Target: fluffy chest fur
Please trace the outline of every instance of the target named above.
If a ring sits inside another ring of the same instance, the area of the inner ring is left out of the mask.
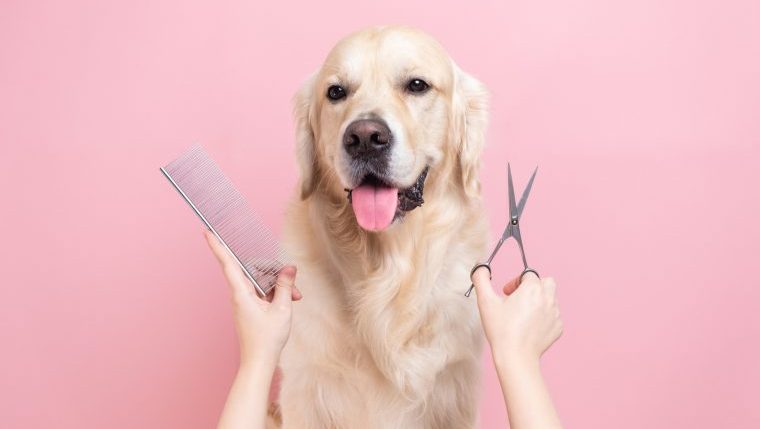
[[[462,427],[467,427],[474,419],[477,402],[481,334],[475,301],[462,296],[469,283],[469,271],[474,261],[482,256],[486,242],[486,225],[479,206],[451,209],[430,204],[381,236],[357,232],[349,213],[325,201],[295,202],[290,211],[285,231],[285,245],[299,268],[297,282],[305,298],[295,306],[292,336],[284,353],[282,363],[284,378],[281,399],[284,422],[320,422],[315,427],[353,427],[357,424],[373,425],[388,419],[410,419],[403,422],[418,427],[437,427],[434,421],[461,417]]]

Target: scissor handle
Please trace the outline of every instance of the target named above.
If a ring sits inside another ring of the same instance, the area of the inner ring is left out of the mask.
[[[489,274],[489,278],[492,278],[492,272],[489,263],[478,263],[473,267],[471,271],[470,276],[472,279],[472,276],[479,267],[484,267],[488,270]],[[520,282],[522,282],[523,277],[529,272],[534,274],[540,278],[539,273],[534,269],[526,267],[522,272],[520,276]],[[474,288],[474,284],[471,284],[470,287],[464,295],[466,297],[470,296]]]
[[[531,268],[526,267],[523,271],[520,276],[520,282],[522,282],[523,276],[528,273],[530,272],[534,274],[538,277],[540,278],[540,277],[539,273],[535,270]]]
[[[492,278],[491,270],[490,266],[488,262],[484,263],[479,263],[475,265],[472,269],[470,273],[470,278],[472,278],[472,276],[478,268],[483,267],[484,267],[488,270],[489,274],[489,278]],[[464,295],[466,296],[464,297],[468,297],[472,294],[471,293],[474,288],[474,284],[471,284],[470,288],[467,291]]]

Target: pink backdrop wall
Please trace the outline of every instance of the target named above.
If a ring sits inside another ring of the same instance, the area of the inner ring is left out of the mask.
[[[760,60],[759,3],[755,1],[604,0],[505,2],[474,0],[463,3],[356,2],[136,1],[4,1],[0,7],[0,172],[3,230],[0,290],[0,426],[12,428],[149,427],[205,428],[214,425],[235,369],[237,351],[227,294],[219,271],[202,238],[199,223],[156,170],[192,142],[203,143],[272,225],[279,225],[284,203],[295,183],[289,99],[303,77],[316,68],[334,42],[349,31],[375,23],[408,23],[435,34],[464,69],[479,77],[493,91],[492,116],[482,178],[495,238],[506,214],[504,165],[511,160],[520,189],[535,163],[541,167],[524,219],[525,244],[532,264],[557,278],[566,329],[563,337],[545,357],[544,368],[562,418],[570,428],[760,427],[758,350],[760,283],[757,279],[760,154]],[[503,427],[505,414],[491,368],[487,364],[482,411],[483,428]],[[517,253],[512,246],[497,261],[497,281],[517,271]]]

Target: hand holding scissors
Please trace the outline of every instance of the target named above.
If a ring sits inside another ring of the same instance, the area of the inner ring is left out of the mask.
[[[529,267],[525,256],[520,229],[520,219],[537,172],[537,166],[534,171],[520,199],[519,203],[516,203],[511,172],[511,167],[508,163],[508,186],[509,208],[510,217],[502,235],[486,262],[476,264],[471,271],[470,278],[478,268],[483,267],[487,268],[490,276],[491,271],[490,264],[504,242],[512,236],[518,244],[521,253],[524,269],[520,276],[520,280],[526,273],[531,272],[539,276],[537,271]],[[464,296],[469,297],[474,287],[472,284]]]

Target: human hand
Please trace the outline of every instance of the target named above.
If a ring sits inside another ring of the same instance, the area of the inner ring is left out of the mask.
[[[281,351],[288,339],[291,326],[292,301],[300,300],[302,295],[295,285],[296,267],[287,265],[280,271],[274,291],[265,298],[259,297],[235,259],[223,246],[210,230],[205,230],[204,234],[208,244],[220,263],[231,292],[235,322],[240,348],[240,366],[256,362],[276,366]]]
[[[520,284],[519,276],[506,284],[503,289],[506,296],[499,296],[492,288],[487,268],[481,267],[471,277],[476,290],[478,305],[484,330],[491,347],[493,357],[496,365],[503,365],[510,361],[518,360],[528,363],[537,363],[541,355],[560,337],[563,328],[555,293],[557,283],[550,277],[541,279],[533,273],[527,273]]]

